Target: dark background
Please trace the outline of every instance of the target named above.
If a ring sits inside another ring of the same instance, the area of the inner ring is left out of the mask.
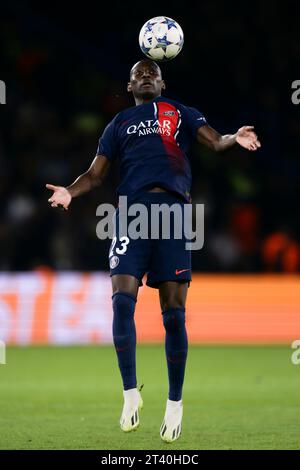
[[[115,189],[119,180],[117,164],[110,173],[104,187],[73,201],[68,213],[50,209],[47,202],[50,192],[45,189],[45,183],[67,185],[88,168],[95,154],[99,137],[104,127],[117,112],[135,103],[126,90],[129,70],[133,64],[143,57],[138,45],[138,34],[143,24],[153,16],[166,15],[178,21],[185,34],[184,48],[175,61],[160,64],[167,87],[165,95],[202,110],[211,126],[223,133],[233,133],[243,125],[254,125],[263,147],[254,153],[237,147],[223,154],[215,154],[196,144],[190,151],[193,168],[193,202],[205,202],[205,248],[193,255],[193,269],[208,272],[300,272],[299,179],[300,107],[291,103],[291,82],[300,78],[299,67],[300,47],[298,17],[295,2],[274,3],[254,1],[250,3],[200,2],[167,3],[153,7],[146,2],[72,3],[11,2],[1,6],[0,27],[0,79],[7,83],[7,104],[0,106],[0,270],[30,270],[46,266],[58,270],[95,270],[108,269],[107,255],[108,243],[96,239],[96,208],[100,202],[116,202]]]

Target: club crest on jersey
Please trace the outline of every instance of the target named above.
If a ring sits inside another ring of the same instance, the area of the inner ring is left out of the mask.
[[[112,256],[110,259],[110,269],[113,269],[117,267],[119,263],[119,257],[117,256]]]
[[[163,112],[164,117],[165,116],[169,116],[170,117],[175,115],[175,111],[170,110],[168,111]]]

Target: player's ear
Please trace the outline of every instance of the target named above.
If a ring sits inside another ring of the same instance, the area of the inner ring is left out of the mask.
[[[127,84],[127,91],[130,92],[132,91],[131,83],[129,81]]]
[[[162,89],[166,90],[164,89],[166,89],[166,85],[164,80],[162,80]]]

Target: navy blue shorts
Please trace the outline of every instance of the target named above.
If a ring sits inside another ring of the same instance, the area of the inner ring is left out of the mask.
[[[114,234],[109,253],[110,275],[121,274],[131,275],[138,279],[140,285],[142,285],[142,279],[147,273],[147,285],[154,288],[158,288],[160,283],[166,281],[189,282],[191,279],[191,251],[186,248],[186,240],[183,228],[183,208],[186,203],[171,193],[161,192],[146,192],[130,204],[141,203],[147,208],[148,226],[147,239],[140,238],[134,239],[130,236],[130,232],[125,236],[119,233],[120,225],[120,208],[116,208],[114,224]],[[170,237],[166,239],[162,237],[162,230],[161,228],[162,216],[160,218],[160,228],[157,233],[158,238],[153,238],[151,230],[153,226],[153,218],[151,221],[151,204],[166,204],[171,207],[175,202],[177,206],[176,211],[181,210],[182,217],[178,217],[178,211],[175,216],[170,210]],[[128,216],[126,227],[129,228],[130,224],[137,216]],[[181,238],[178,238],[178,230],[182,232]]]

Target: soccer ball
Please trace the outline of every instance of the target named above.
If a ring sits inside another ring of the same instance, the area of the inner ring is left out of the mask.
[[[151,19],[145,23],[141,29],[139,36],[139,44],[142,51],[148,58],[159,61],[165,61],[170,60],[176,57],[183,47],[184,39],[183,31],[178,23],[172,19],[164,16],[160,16]]]

